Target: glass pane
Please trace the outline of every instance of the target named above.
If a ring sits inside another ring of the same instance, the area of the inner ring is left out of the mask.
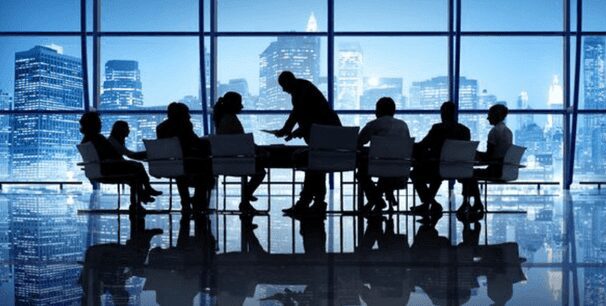
[[[527,148],[522,161],[526,168],[520,169],[520,176],[519,180],[531,180],[560,181],[562,176],[563,139],[562,124],[564,115],[516,114],[509,114],[506,119],[506,124],[513,133],[513,143]],[[460,123],[464,124],[470,128],[473,140],[480,141],[479,150],[485,152],[487,135],[492,127],[488,122],[485,114],[460,114]]]
[[[226,0],[218,1],[218,29],[221,31],[288,31],[307,32],[326,31],[326,1],[322,0],[293,1],[275,0],[253,1]]]
[[[200,83],[199,64],[199,50],[197,38],[168,37],[158,38],[149,38],[131,37],[129,38],[105,38],[101,40],[101,71],[99,109],[156,110],[165,110],[167,105],[173,101],[186,101],[192,110],[201,110],[201,104],[199,98]]]
[[[547,37],[516,37],[472,38],[464,37],[461,43],[461,74],[460,91],[461,109],[477,108],[484,109],[495,101],[505,104],[511,109],[563,109],[562,68],[563,57],[562,52],[562,39]]]
[[[429,131],[432,125],[440,122],[440,114],[397,114],[395,117],[406,122],[410,132],[410,136],[415,138],[415,142],[421,141]],[[370,121],[376,119],[375,115],[360,115],[340,114],[339,116],[343,125],[346,126],[358,126],[362,128]]]
[[[578,114],[575,160],[575,168],[574,177],[575,181],[602,181],[606,179],[606,116],[603,114]]]
[[[600,0],[583,0],[583,31],[606,31],[606,20],[603,18],[606,13],[606,1]],[[575,4],[574,1],[570,4],[576,6],[576,2]]]
[[[116,0],[103,0],[101,3],[101,28],[105,31],[198,31],[198,0],[173,0],[169,1],[161,0],[132,0],[128,1]]]
[[[606,109],[606,37],[600,36],[589,36],[583,38],[581,60],[581,93],[579,97],[580,101],[579,104],[582,108],[591,109]]]
[[[283,138],[278,138],[270,134],[260,131],[263,129],[278,129],[283,126],[288,117],[288,114],[275,115],[239,114],[238,116],[244,128],[247,133],[253,133],[255,142],[258,145],[284,144],[287,145],[304,145],[304,141],[301,139],[294,139],[286,143]]]
[[[562,0],[541,0],[527,1],[523,0],[503,1],[469,0],[463,0],[461,6],[461,26],[463,31],[561,31],[563,28],[563,5]]]
[[[376,101],[383,96],[388,96],[393,98],[399,110],[414,108],[437,109],[442,102],[448,99],[448,87],[447,38],[386,38],[348,37],[335,39],[335,109],[355,109],[374,110]],[[441,96],[431,103],[419,95],[418,90],[424,80],[437,77],[445,78],[446,96]]]
[[[4,0],[0,2],[0,12],[2,12],[2,18],[0,18],[0,31],[80,31],[80,0],[65,0],[59,1],[37,0],[30,0],[26,1],[20,0]]]
[[[230,90],[240,92],[243,97],[243,102],[245,109],[273,110],[282,109],[292,109],[290,96],[282,90],[277,81],[278,75],[285,70],[290,70],[299,78],[310,80],[326,95],[327,90],[326,69],[326,40],[322,38],[306,36],[296,37],[286,36],[288,37],[238,38],[221,38],[218,43],[217,65],[218,75],[217,93],[219,96]]]
[[[11,37],[0,39],[0,91],[7,93],[14,98],[13,109],[18,110],[78,110],[83,109],[83,90],[81,56],[81,46],[79,38],[54,37]]]
[[[335,31],[448,31],[448,1],[442,0],[382,0],[376,1],[354,0],[335,0]]]

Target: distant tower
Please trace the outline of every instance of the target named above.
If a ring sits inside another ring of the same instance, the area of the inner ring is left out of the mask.
[[[524,90],[523,89],[518,97],[517,104],[517,108],[519,109],[526,110],[530,110],[531,108],[529,104],[529,99],[528,92]],[[521,129],[533,123],[534,123],[534,115],[532,114],[521,114],[520,119],[518,123],[518,129]]]
[[[337,96],[335,108],[346,109],[360,109],[360,98],[363,93],[363,54],[359,43],[344,43],[339,46],[338,54],[337,83]]]
[[[17,176],[21,179],[39,180],[44,179],[67,179],[75,166],[76,151],[75,146],[79,138],[78,115],[47,114],[19,114],[13,116],[11,127],[12,133],[12,139],[10,151],[12,171],[13,176]],[[36,46],[29,50],[15,53],[15,68],[14,109],[20,111],[55,110],[83,110],[83,97],[82,66],[79,58],[64,55],[60,53],[61,49],[41,46]]]
[[[11,129],[10,128],[11,115],[4,115],[0,117],[0,178],[6,178],[10,176],[10,152],[9,150],[11,141],[10,136]],[[0,90],[0,110],[12,110],[13,101],[11,96],[7,92]]]
[[[307,26],[306,28],[306,32],[317,32],[318,30],[317,20],[313,12],[312,12],[308,20]]]
[[[283,92],[277,81],[279,75],[282,71],[289,70],[298,78],[306,79],[318,85],[320,78],[320,38],[315,36],[304,36],[300,37],[288,36],[280,36],[265,49],[260,55],[259,88],[259,98],[258,107],[264,109],[285,109],[290,107],[290,104],[283,103],[290,100],[287,94]],[[317,29],[317,23],[313,14],[310,17],[306,28],[309,30]]]
[[[129,60],[110,60],[105,65],[105,80],[103,86],[99,108],[104,109],[132,109],[143,105],[142,82],[141,82],[139,66],[137,61]]]
[[[548,104],[549,109],[559,110],[563,110],[563,89],[559,82],[559,78],[558,75],[554,75],[549,89]],[[547,120],[546,129],[563,129],[562,116],[558,115],[549,114]]]

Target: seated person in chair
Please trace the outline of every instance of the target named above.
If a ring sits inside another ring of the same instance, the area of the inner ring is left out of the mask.
[[[199,138],[193,130],[193,125],[190,120],[189,108],[185,104],[177,102],[173,102],[168,105],[167,114],[168,118],[157,126],[156,131],[158,139],[176,137],[179,139],[185,162],[185,170],[188,175],[176,179],[177,186],[181,200],[182,212],[187,214],[191,213],[192,209],[197,212],[207,209],[209,204],[210,193],[214,185],[214,179],[210,159],[210,145],[208,140]],[[190,185],[196,189],[193,198],[190,197],[189,189]]]
[[[130,133],[129,125],[126,121],[118,120],[113,124],[109,139],[108,140],[116,151],[123,156],[126,156],[131,159],[140,160],[144,160],[147,156],[146,151],[136,152],[130,151],[126,146],[125,142],[126,138]],[[152,196],[159,196],[163,192],[153,189],[148,179],[145,183],[145,189],[149,191]]]
[[[90,142],[93,144],[101,162],[111,162],[102,165],[101,169],[104,175],[113,176],[129,176],[133,179],[128,183],[132,190],[136,190],[139,200],[145,203],[153,202],[154,198],[151,195],[151,191],[145,187],[149,185],[149,178],[142,164],[138,162],[124,160],[121,154],[116,151],[112,145],[101,133],[101,120],[97,112],[88,112],[83,114],[80,120],[80,131],[83,135],[82,143]],[[131,191],[131,202],[130,211],[144,211],[134,197],[135,193]]]
[[[213,108],[213,118],[216,130],[216,134],[244,134],[245,132],[243,127],[237,115],[243,108],[241,95],[231,91],[224,94],[224,96],[220,98]],[[257,199],[253,194],[262,182],[266,174],[266,171],[261,160],[258,158],[256,162],[256,174],[251,177],[250,181],[247,182],[243,188],[244,193],[243,200],[239,207],[242,212],[256,212],[256,209],[249,203],[252,201],[256,201]],[[257,156],[264,155],[262,152],[257,152]]]
[[[444,143],[447,139],[469,141],[471,137],[469,129],[465,126],[456,122],[456,106],[451,100],[443,103],[440,109],[441,117],[441,123],[434,124],[431,129],[421,142],[416,144],[413,153],[414,158],[416,163],[414,169],[411,173],[411,177],[415,189],[418,194],[422,204],[411,208],[412,213],[423,214],[430,212],[437,213],[442,213],[442,206],[434,199],[442,182],[439,171],[439,163],[442,147]]]
[[[361,147],[370,142],[373,136],[396,136],[405,139],[409,139],[410,137],[408,126],[404,121],[394,118],[396,110],[395,103],[392,98],[386,97],[382,97],[377,101],[375,111],[376,119],[368,122],[360,132],[358,139],[358,146]],[[387,206],[382,198],[382,192],[386,192],[389,201],[391,205],[395,205],[395,197],[393,197],[393,190],[398,184],[400,178],[387,178],[379,179],[379,185],[387,188],[378,188],[374,183],[368,174],[368,158],[367,154],[363,154],[359,160],[359,165],[357,177],[369,203],[363,207],[363,212],[369,212],[373,210],[379,212]]]
[[[505,105],[497,104],[489,108],[487,120],[493,127],[488,134],[487,143],[487,152],[477,152],[477,159],[482,162],[488,163],[487,168],[475,170],[473,179],[468,179],[463,182],[463,192],[464,202],[457,211],[457,218],[463,218],[470,213],[475,214],[475,218],[482,218],[484,209],[481,199],[477,179],[497,179],[501,177],[503,165],[503,158],[512,144],[512,131],[506,126],[504,121],[508,113],[508,109]],[[473,207],[469,200],[473,197],[474,200]]]

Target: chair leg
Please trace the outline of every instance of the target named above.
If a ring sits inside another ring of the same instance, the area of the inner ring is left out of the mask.
[[[121,202],[121,191],[120,184],[118,184],[117,187],[118,199],[117,206],[116,210],[118,211],[120,210]]]

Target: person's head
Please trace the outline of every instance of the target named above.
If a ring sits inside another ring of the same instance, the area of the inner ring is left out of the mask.
[[[219,98],[217,102],[213,108],[213,119],[216,126],[217,126],[224,115],[231,114],[238,114],[243,108],[241,95],[237,92],[229,91]]]
[[[442,104],[442,105],[440,109],[441,118],[442,122],[455,122],[456,105],[451,101],[447,101]]]
[[[503,121],[506,117],[508,113],[508,109],[505,105],[501,104],[495,104],[489,108],[488,115],[487,119],[491,125],[495,125]]]
[[[81,117],[79,121],[80,125],[80,132],[84,135],[95,135],[101,133],[101,120],[99,114],[96,112],[85,112]]]
[[[375,114],[377,118],[385,116],[391,116],[393,117],[395,115],[396,109],[395,103],[392,98],[388,97],[382,97],[377,101],[376,105]]]
[[[278,81],[284,92],[286,92],[292,94],[294,89],[294,82],[296,79],[293,73],[289,71],[283,71],[279,76]]]
[[[173,102],[168,105],[167,111],[167,115],[168,119],[173,120],[188,120],[190,117],[189,112],[189,108],[185,104],[178,102]]]
[[[110,135],[116,138],[121,139],[127,138],[130,132],[129,126],[127,122],[122,120],[118,120],[113,124],[112,129]]]

